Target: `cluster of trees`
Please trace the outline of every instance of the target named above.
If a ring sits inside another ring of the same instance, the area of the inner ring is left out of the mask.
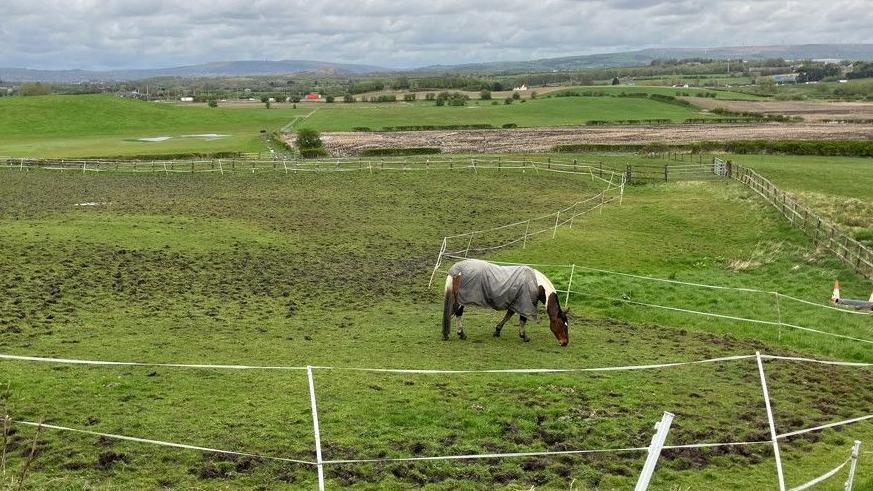
[[[469,96],[459,92],[454,92],[442,91],[434,97],[436,106],[465,106],[467,101],[469,100]]]
[[[853,67],[853,70],[847,74],[847,78],[852,79],[869,78],[873,78],[873,62],[856,62]]]
[[[835,77],[841,75],[841,70],[839,66],[835,64],[827,64],[819,66],[805,66],[799,71],[797,81],[798,83],[802,83],[814,81],[820,81],[828,77]]]
[[[19,88],[19,94],[23,96],[39,96],[48,95],[52,94],[52,89],[50,85],[39,82],[29,82],[27,83],[22,83]]]
[[[302,158],[314,158],[328,156],[327,152],[324,147],[323,142],[320,138],[320,133],[316,130],[309,128],[303,128],[297,131],[297,136],[295,144]]]

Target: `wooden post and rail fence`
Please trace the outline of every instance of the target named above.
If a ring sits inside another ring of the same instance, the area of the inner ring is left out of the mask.
[[[772,205],[796,227],[811,237],[816,245],[822,245],[829,249],[842,261],[866,278],[873,279],[873,250],[848,235],[832,222],[822,217],[812,209],[802,204],[792,195],[780,189],[769,180],[750,168],[733,163],[727,163],[727,177],[731,177],[746,185]]]

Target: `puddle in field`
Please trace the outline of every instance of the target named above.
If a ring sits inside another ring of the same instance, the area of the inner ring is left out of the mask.
[[[181,135],[176,137],[170,136],[166,136],[146,137],[130,139],[125,141],[144,142],[150,143],[167,141],[175,138],[180,138],[199,139],[207,141],[211,141],[232,136],[227,134],[209,133],[202,134],[197,134]]]

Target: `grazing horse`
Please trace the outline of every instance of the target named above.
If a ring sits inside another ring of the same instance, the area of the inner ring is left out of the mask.
[[[530,340],[525,331],[525,324],[529,318],[537,319],[537,302],[545,304],[550,323],[550,328],[562,347],[568,344],[568,323],[566,313],[561,309],[556,291],[550,280],[542,273],[527,266],[500,266],[482,260],[468,259],[454,264],[449,270],[445,285],[444,297],[443,338],[448,340],[452,315],[457,318],[457,334],[462,339],[466,339],[462,323],[462,317],[465,305],[476,305],[506,311],[506,315],[495,327],[494,336],[498,338],[504,325],[516,312],[520,315],[519,335],[526,343]]]

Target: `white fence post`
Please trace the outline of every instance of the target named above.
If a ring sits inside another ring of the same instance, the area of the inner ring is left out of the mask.
[[[447,238],[444,237],[444,239],[433,271],[428,284],[428,290],[432,285],[432,283],[436,272],[441,264],[441,261],[447,247]]]
[[[530,219],[528,219],[525,231],[523,242],[523,249],[526,249],[526,242],[527,240],[530,223]]]
[[[310,397],[311,401],[311,411],[313,423],[316,452],[316,460],[318,473],[319,491],[325,491],[322,454],[320,436],[320,432],[317,409],[314,385],[312,370],[312,366],[307,366],[307,373]]]
[[[576,214],[576,209],[579,202],[575,202],[572,209],[570,222],[569,223],[569,228],[572,229],[573,224]]]
[[[557,229],[560,215],[560,211],[559,211],[557,212],[556,213],[556,217],[553,231],[553,235],[552,239],[555,239],[556,237]]]
[[[776,463],[778,482],[780,491],[785,491],[785,484],[780,452],[777,438],[777,434],[771,406],[770,399],[763,367],[763,364],[760,352],[756,352],[756,358],[766,407],[771,437]]]
[[[651,441],[648,451],[648,455],[645,463],[634,490],[637,491],[646,491],[663,447],[674,416],[671,412],[664,412],[661,421],[655,424],[656,432]]]
[[[575,264],[574,262],[571,266],[571,273],[569,278],[566,296],[565,303],[565,310],[569,303],[570,293],[573,278],[575,270]]]
[[[780,294],[777,292],[773,292],[775,297],[775,302],[777,314],[778,329],[777,334],[777,339],[781,341],[781,332],[783,323],[782,318],[780,300]]]
[[[474,237],[474,233],[470,233],[470,237],[469,237],[467,246],[465,250],[464,255],[465,258],[468,257],[469,251],[471,247],[473,238]]]
[[[857,440],[854,443],[851,456],[850,458],[851,460],[849,473],[847,481],[845,483],[845,491],[852,491],[854,478],[856,470],[858,459],[859,454],[859,450],[861,442]]]

